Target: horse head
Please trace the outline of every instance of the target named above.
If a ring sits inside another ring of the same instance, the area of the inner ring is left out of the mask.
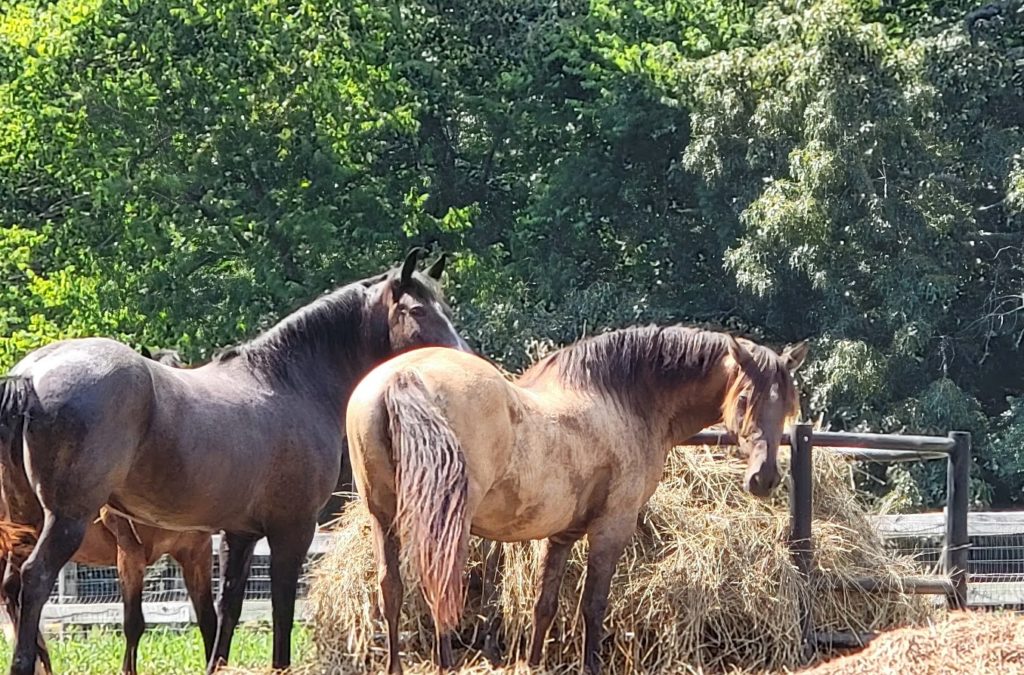
[[[765,497],[781,482],[777,463],[777,451],[786,425],[799,414],[799,397],[792,375],[803,364],[808,352],[806,341],[789,346],[780,354],[766,347],[744,340],[738,340],[730,336],[728,350],[732,374],[722,411],[725,427],[736,436],[741,455],[748,460],[743,487],[754,496]]]
[[[365,283],[375,316],[375,323],[386,322],[390,353],[396,353],[418,346],[437,346],[450,347],[468,352],[472,351],[453,325],[451,311],[443,296],[440,283],[447,256],[443,253],[423,273],[415,269],[424,249],[417,247],[410,251],[401,267],[369,280]]]

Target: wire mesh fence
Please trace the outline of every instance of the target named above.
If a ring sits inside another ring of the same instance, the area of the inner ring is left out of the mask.
[[[74,625],[120,624],[123,617],[123,601],[116,567],[87,566],[70,563],[63,569],[43,613],[43,622],[51,628]],[[143,610],[147,623],[183,626],[195,622],[195,617],[180,568],[176,562],[166,556],[147,568],[143,592]],[[255,547],[245,591],[242,621],[271,620],[270,550],[265,540],[261,540]],[[330,534],[320,533],[314,540],[309,550],[299,582],[297,616],[301,618],[302,600],[308,592],[309,573],[316,562],[330,547]],[[213,545],[214,555],[212,571],[214,594],[219,594],[219,537],[214,536]]]
[[[64,570],[60,581],[51,595],[51,603],[119,603],[123,601],[116,568],[78,565],[71,563]],[[189,600],[181,570],[175,561],[165,556],[147,569],[143,593],[143,603],[153,603],[183,602]],[[245,598],[250,600],[267,599],[271,598],[270,575],[270,557],[265,555],[253,557],[250,572],[245,591]],[[298,591],[300,597],[304,597],[308,588],[307,575],[320,554],[314,552],[307,556]],[[219,561],[215,556],[213,566],[213,585],[215,594],[219,592]]]
[[[971,513],[969,520],[970,546],[968,550],[968,562],[969,604],[978,607],[994,607],[1024,611],[1024,513]],[[887,516],[875,520],[887,545],[897,553],[915,558],[923,574],[942,574],[943,534],[943,513],[908,516]]]
[[[970,517],[969,582],[969,603],[974,606],[1024,610],[1024,513],[1000,514],[971,513]],[[96,624],[120,622],[122,600],[116,568],[69,564],[63,571],[51,597],[46,614],[50,622],[60,624]],[[922,574],[942,574],[944,514],[937,513],[878,517],[874,521],[887,546],[896,552],[916,558]],[[184,624],[194,619],[181,571],[175,562],[166,557],[147,569],[143,598],[147,621],[151,623]],[[245,593],[245,619],[270,619],[270,557],[266,541],[260,541],[255,549]],[[304,598],[308,589],[308,574],[314,564],[330,547],[331,534],[321,532],[314,541],[306,560],[298,591],[299,599]],[[219,560],[215,554],[213,573],[214,592],[219,593]],[[218,551],[219,541],[215,537],[214,551]]]

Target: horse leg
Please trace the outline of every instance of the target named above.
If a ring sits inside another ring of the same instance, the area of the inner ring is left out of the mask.
[[[559,592],[562,582],[567,561],[576,539],[561,539],[556,536],[545,540],[540,569],[536,583],[536,595],[533,616],[533,626],[530,655],[528,663],[530,667],[538,667],[542,659],[544,646],[550,627],[558,609]]]
[[[142,600],[147,559],[146,553],[133,528],[127,519],[114,515],[105,509],[101,509],[100,522],[113,537],[116,548],[116,562],[124,609],[123,625],[126,644],[121,671],[126,675],[135,675],[137,671],[138,646],[145,629],[145,623],[142,608]]]
[[[15,643],[20,617],[20,607],[19,603],[21,587],[20,567],[23,561],[15,562],[13,556],[10,560],[2,561],[0,576],[0,593],[3,597],[5,607],[11,623],[7,628],[9,642]],[[47,645],[41,631],[37,631],[36,639],[38,654],[38,664],[37,673],[44,675],[52,675],[52,665]]]
[[[207,669],[207,675],[210,675],[227,662],[234,630],[240,617],[245,587],[257,538],[254,534],[227,533],[223,534],[221,556],[221,589],[217,607],[218,621],[218,629],[213,650]]]
[[[204,643],[205,663],[209,663],[213,651],[217,633],[217,615],[214,603],[212,588],[212,547],[209,535],[188,536],[189,544],[171,554],[181,567],[185,585],[197,617],[197,621]]]
[[[588,528],[588,539],[590,547],[587,564],[587,570],[582,599],[582,612],[584,620],[584,669],[588,675],[597,675],[600,671],[599,649],[602,637],[603,620],[606,612],[611,580],[618,562],[635,529],[636,517],[635,513],[625,519],[618,513],[612,522],[607,519],[599,519]]]
[[[502,618],[498,590],[502,578],[503,552],[502,543],[495,541],[486,541],[487,550],[482,578],[482,605],[486,621],[483,632],[481,649],[486,658],[494,665],[500,665],[502,658],[498,637],[502,622]]]
[[[436,647],[437,651],[436,655],[438,666],[438,672],[442,675],[452,670],[454,659],[451,641],[451,631],[442,633],[435,628]]]
[[[0,580],[0,593],[3,597],[4,605],[13,630],[16,634],[20,615],[19,600],[21,591],[20,564],[15,564],[12,560],[4,559],[3,564],[2,582]],[[15,636],[11,636],[12,644]]]
[[[396,534],[375,515],[371,520],[371,527],[377,565],[380,590],[380,603],[387,626],[388,648],[388,674],[393,675],[401,675],[402,669],[399,653],[399,622],[401,607],[404,596],[404,589],[399,567],[399,559],[400,545]]]
[[[122,537],[116,530],[117,544],[117,567],[124,608],[124,632],[126,647],[122,665],[122,672],[126,675],[137,675],[137,666],[138,645],[145,630],[145,623],[142,606],[146,561],[145,552],[132,533]]]
[[[20,618],[17,631],[17,639],[10,671],[11,675],[33,675],[39,654],[39,624],[43,607],[47,600],[60,571],[74,554],[82,542],[88,522],[88,518],[74,518],[57,514],[47,509],[44,513],[44,524],[37,544],[21,570]]]
[[[293,624],[298,579],[315,532],[315,518],[305,525],[287,527],[280,531],[268,533],[268,542],[270,549],[270,570],[273,625],[273,658],[272,665],[274,669],[284,669],[290,667],[291,657],[291,632]]]

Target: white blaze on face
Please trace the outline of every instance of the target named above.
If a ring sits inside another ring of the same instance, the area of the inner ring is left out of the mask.
[[[769,394],[769,400],[773,402],[777,402],[780,398],[779,387],[778,383],[772,383]]]

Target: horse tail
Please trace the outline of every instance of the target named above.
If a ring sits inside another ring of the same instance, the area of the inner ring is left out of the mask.
[[[399,372],[383,392],[392,450],[396,466],[397,508],[395,522],[402,546],[412,561],[439,633],[444,633],[457,627],[463,609],[464,597],[463,574],[466,556],[468,476],[464,452],[452,428],[432,399],[421,378],[415,372]]]
[[[22,465],[21,449],[22,445],[22,436],[29,409],[38,398],[31,378],[19,376],[0,377],[0,452],[0,458],[4,463],[11,462],[18,467]]]
[[[5,520],[0,520],[0,557],[5,557],[11,553],[22,559],[27,558],[34,547],[37,539],[37,534],[34,528]]]
[[[24,427],[30,406],[36,399],[36,394],[30,378],[13,376],[0,379],[0,475],[4,472],[24,471],[22,452]],[[0,556],[12,553],[23,559],[28,556],[35,544],[37,537],[35,528],[7,520],[0,520]],[[0,506],[6,512],[6,503]]]

